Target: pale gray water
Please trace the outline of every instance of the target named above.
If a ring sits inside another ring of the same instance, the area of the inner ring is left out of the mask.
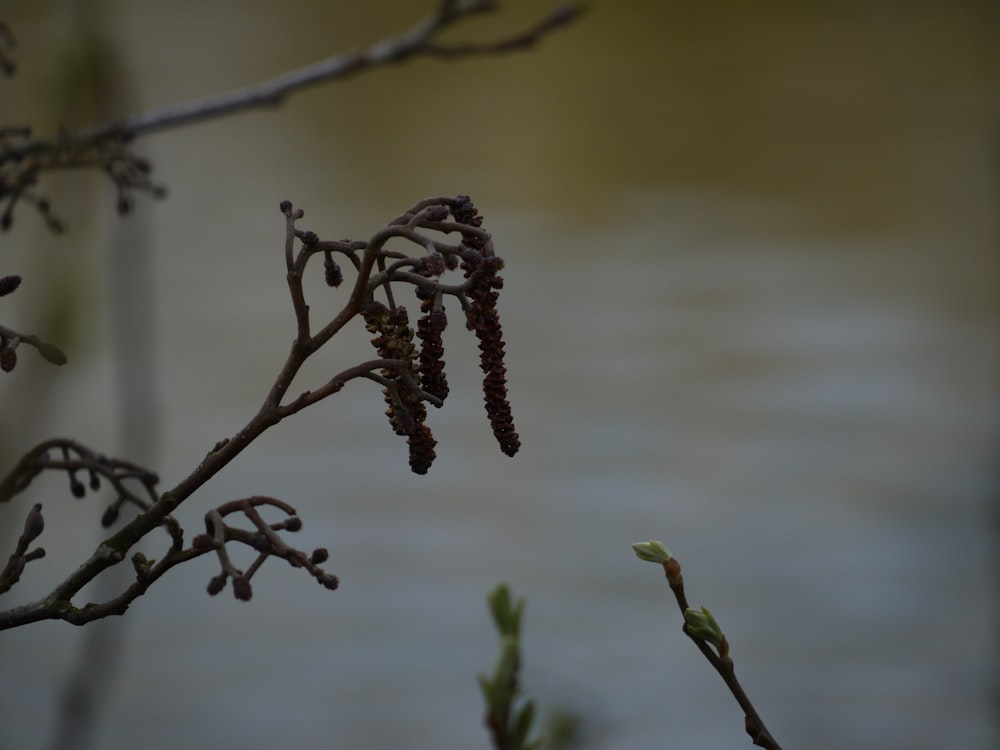
[[[448,66],[421,63],[304,95],[284,109],[148,139],[148,151],[173,191],[168,201],[139,208],[152,233],[164,422],[162,476],[171,485],[256,409],[290,341],[292,320],[284,289],[278,200],[289,197],[308,212],[303,225],[329,236],[365,236],[417,198],[439,192],[471,192],[508,263],[503,303],[513,407],[525,448],[513,461],[496,450],[481,412],[474,344],[457,324],[446,342],[453,396],[432,418],[440,458],[424,479],[407,472],[404,442],[390,433],[377,389],[363,384],[275,429],[193,499],[180,516],[193,531],[207,507],[234,497],[271,493],[296,504],[305,521],[302,547],[328,546],[344,586],[332,594],[281,565],[264,566],[250,605],[202,593],[214,564],[203,560],[166,578],[129,613],[125,654],[99,747],[488,747],[474,674],[492,666],[495,650],[483,597],[501,579],[528,598],[525,686],[543,705],[579,712],[593,747],[748,747],[737,706],[685,637],[661,573],[633,558],[629,543],[661,537],[684,564],[690,599],[713,609],[732,641],[737,671],[784,747],[996,747],[996,451],[997,380],[996,66],[980,34],[997,12],[972,2],[948,6],[740,17],[741,11],[678,15],[636,4],[603,8],[529,56]],[[364,32],[346,10],[323,31],[309,2],[292,21],[262,6],[120,4],[110,16],[146,105],[218,90],[316,57],[334,45],[399,28],[411,13],[374,19]],[[42,748],[80,630],[50,623],[0,635],[0,748]],[[67,433],[100,447],[116,440],[102,318],[94,315],[67,371],[84,397],[61,390],[45,423],[21,425],[25,447],[38,436]],[[22,585],[40,591],[92,547],[99,504],[66,499],[62,478],[51,477],[20,498],[2,523],[19,525],[30,502],[46,502],[50,561]],[[88,228],[42,246],[24,213],[2,252],[68,260]],[[48,15],[20,10],[21,66],[43,65],[31,51],[59,26],[56,8]],[[302,387],[369,354],[357,332]],[[21,367],[3,383],[8,404],[31,373]],[[296,33],[265,51],[269,28]],[[314,316],[337,308],[315,297]]]

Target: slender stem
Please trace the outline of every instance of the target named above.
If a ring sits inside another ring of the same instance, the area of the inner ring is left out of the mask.
[[[728,644],[723,636],[722,655],[718,653],[702,638],[692,633],[686,622],[682,630],[692,641],[722,678],[737,702],[745,714],[745,727],[754,744],[767,750],[783,750],[768,730],[735,674],[733,661],[728,655]],[[676,558],[672,557],[663,563],[664,572],[682,615],[690,608],[684,589],[684,583],[680,565]]]

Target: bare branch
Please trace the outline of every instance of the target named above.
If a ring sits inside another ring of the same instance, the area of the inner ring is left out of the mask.
[[[430,43],[443,30],[470,16],[487,10],[493,4],[474,2],[451,8],[446,4],[401,36],[381,41],[366,49],[336,55],[263,82],[229,92],[148,112],[79,132],[75,137],[82,140],[98,140],[108,137],[133,137],[256,108],[276,106],[288,96],[310,86],[341,79],[372,69],[421,55],[442,56],[442,49]],[[498,54],[528,47],[540,38],[573,20],[580,11],[579,7],[555,11],[545,20],[529,31],[506,40],[485,45],[467,45],[467,52],[456,48],[445,54],[451,58],[476,54]]]
[[[119,213],[129,213],[136,189],[159,197],[165,194],[164,188],[150,180],[151,165],[128,148],[135,137],[263,107],[276,107],[292,94],[318,84],[344,79],[360,73],[421,56],[455,59],[461,57],[502,54],[531,47],[543,37],[576,19],[582,12],[582,6],[561,6],[529,30],[495,42],[452,45],[436,44],[435,39],[444,30],[476,14],[496,10],[496,4],[487,0],[467,2],[442,2],[438,9],[399,37],[385,39],[365,49],[335,55],[271,79],[220,94],[159,108],[78,131],[47,138],[32,138],[29,128],[8,128],[0,131],[0,201],[7,201],[0,218],[0,230],[11,226],[15,205],[23,200],[36,208],[53,231],[62,231],[63,223],[51,213],[48,201],[34,193],[39,176],[43,171],[79,167],[101,167],[117,187]],[[0,66],[7,60],[0,45]],[[0,27],[0,43],[7,29]]]

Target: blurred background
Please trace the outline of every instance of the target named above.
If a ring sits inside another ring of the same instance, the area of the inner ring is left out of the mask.
[[[22,274],[22,288],[2,301],[2,322],[63,345],[71,364],[57,369],[23,351],[18,369],[0,379],[3,467],[44,437],[63,436],[156,467],[168,489],[256,411],[287,352],[295,327],[284,281],[282,199],[306,210],[300,227],[330,238],[365,238],[421,197],[470,193],[507,264],[502,302],[512,406],[524,447],[514,460],[499,453],[482,410],[475,342],[454,317],[445,342],[452,396],[428,420],[439,441],[437,461],[425,478],[408,472],[405,442],[390,432],[379,388],[362,382],[270,431],[180,509],[179,519],[194,534],[206,510],[232,498],[271,493],[295,505],[306,523],[297,544],[328,547],[342,587],[332,594],[279,561],[263,566],[249,604],[203,592],[217,565],[206,557],[169,573],[122,618],[81,629],[48,622],[0,634],[0,748],[34,750],[90,737],[95,747],[489,747],[475,675],[491,668],[497,651],[484,596],[500,580],[527,597],[525,688],[544,710],[574,717],[579,747],[749,747],[738,706],[680,629],[680,617],[659,570],[635,559],[630,543],[661,538],[683,563],[690,602],[710,607],[730,639],[738,675],[784,747],[998,748],[997,594],[1000,55],[995,40],[1000,11],[994,2],[671,3],[594,2],[583,20],[521,55],[447,62],[419,60],[304,91],[279,107],[149,136],[136,143],[171,193],[161,202],[140,195],[131,217],[115,216],[115,187],[99,173],[50,174],[41,185],[70,230],[53,237],[29,208],[0,239],[0,272]],[[3,124],[32,124],[40,135],[241,86],[408,29],[435,2],[59,1],[5,4],[0,15],[17,37],[17,77],[0,81]],[[4,607],[39,598],[94,550],[106,496],[71,499],[64,476],[44,476],[0,513],[0,541],[10,549],[32,502],[45,504],[47,558],[30,566]],[[496,39],[535,23],[548,5],[514,1],[449,33],[451,40]],[[292,390],[305,390],[370,354],[361,326],[334,341]],[[315,322],[341,308],[346,292],[309,287]],[[100,719],[89,736],[70,718],[91,700]],[[143,549],[156,558],[164,541],[153,535]]]

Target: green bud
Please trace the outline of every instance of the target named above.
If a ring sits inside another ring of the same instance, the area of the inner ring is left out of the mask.
[[[140,552],[136,552],[131,559],[137,577],[142,577],[147,574],[154,564],[154,561],[147,558]]]
[[[723,648],[724,637],[720,627],[706,607],[702,606],[700,610],[692,608],[685,609],[683,613],[684,619],[690,634],[707,642],[714,646],[721,652]]]
[[[631,546],[639,559],[660,564],[664,564],[671,560],[672,556],[668,549],[660,541],[651,541],[644,543],[636,543]]]
[[[502,631],[504,631],[504,624],[508,619],[511,606],[509,588],[504,584],[499,584],[488,597],[488,603],[490,611],[497,626]]]
[[[505,584],[500,584],[488,597],[489,608],[498,630],[503,635],[510,635],[517,636],[520,629],[520,623],[525,603],[523,597],[513,604],[509,589]]]

